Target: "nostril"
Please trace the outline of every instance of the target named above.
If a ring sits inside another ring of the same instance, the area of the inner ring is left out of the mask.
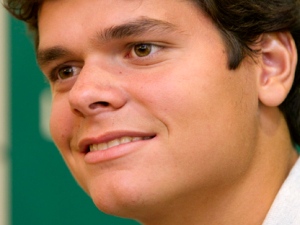
[[[110,105],[108,102],[104,102],[102,101],[97,103],[99,104],[106,107]]]
[[[103,101],[99,101],[99,102],[92,103],[90,106],[91,109],[94,109],[100,106],[101,107],[108,107],[110,104],[107,102]]]

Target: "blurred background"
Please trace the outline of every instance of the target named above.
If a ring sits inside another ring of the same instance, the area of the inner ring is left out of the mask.
[[[46,80],[39,70],[35,61],[34,46],[24,24],[10,17],[0,5],[0,225],[119,225],[136,225],[136,222],[106,215],[98,211],[90,199],[78,186],[71,176],[49,136],[48,121],[51,102],[51,97]]]
[[[106,215],[97,210],[88,196],[76,184],[50,138],[48,128],[48,122],[51,103],[51,96],[47,82],[39,70],[35,61],[34,46],[24,24],[10,17],[0,5],[0,225],[120,225],[138,225],[135,222]]]

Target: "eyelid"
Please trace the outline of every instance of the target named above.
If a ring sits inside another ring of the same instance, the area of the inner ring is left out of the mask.
[[[125,58],[132,60],[136,60],[141,61],[149,59],[152,57],[154,57],[158,52],[166,47],[164,44],[155,42],[142,41],[140,42],[136,42],[128,44],[126,48],[127,49],[126,51]],[[129,56],[137,45],[150,45],[153,47],[151,48],[156,48],[156,50],[155,52],[151,52],[149,55],[142,57],[137,56],[131,57]]]
[[[52,68],[51,69],[47,76],[49,81],[52,82],[54,82],[58,80],[65,80],[60,78],[59,79],[58,73],[60,69],[71,67],[77,67],[82,68],[82,65],[78,63],[74,62],[64,62],[66,63],[62,63],[60,64],[56,63],[56,65]]]
[[[127,61],[128,60],[132,63],[138,65],[145,65],[154,64],[159,61],[161,57],[156,59],[157,53],[158,53],[162,50],[173,46],[172,44],[167,42],[151,41],[136,41],[132,42],[127,42],[127,44],[121,48],[125,47],[125,51],[123,55]],[[60,61],[54,61],[49,65],[41,69],[45,72],[44,73],[48,81],[53,83],[59,80],[58,73],[59,70],[65,67],[77,67],[82,68],[84,63],[85,62],[81,60],[79,61],[75,61],[69,60],[65,61],[58,60]],[[135,46],[139,45],[143,45],[141,44],[147,44],[152,46],[155,48],[155,52],[151,52],[148,56],[142,57],[128,57],[128,56]]]

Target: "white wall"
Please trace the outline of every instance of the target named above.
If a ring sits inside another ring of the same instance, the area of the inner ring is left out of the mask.
[[[9,111],[9,102],[8,95],[9,85],[8,81],[9,77],[8,65],[9,61],[8,48],[9,45],[8,40],[8,15],[0,4],[0,225],[9,225],[10,192],[9,191],[9,169],[10,167],[8,150],[9,146],[9,134],[8,130],[9,124],[9,117],[8,119]]]

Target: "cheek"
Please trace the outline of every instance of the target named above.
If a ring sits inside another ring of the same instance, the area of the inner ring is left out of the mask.
[[[68,140],[70,140],[70,137],[72,133],[73,122],[72,121],[73,115],[72,117],[70,109],[68,103],[62,99],[56,99],[54,96],[53,100],[51,113],[50,120],[50,131],[54,142],[57,146],[61,152],[64,151],[69,147]]]
[[[243,80],[243,76],[252,75],[245,73],[224,73],[225,68],[213,72],[209,71],[206,72],[202,69],[193,68],[191,74],[187,74],[187,71],[179,71],[169,70],[166,77],[160,72],[160,78],[153,81],[149,80],[145,86],[139,89],[139,101],[143,103],[153,115],[167,127],[167,132],[166,137],[169,151],[179,168],[185,168],[182,172],[197,177],[189,180],[205,179],[213,176],[218,177],[215,172],[219,172],[224,178],[229,176],[221,172],[223,171],[231,171],[231,175],[241,173],[246,168],[242,168],[243,162],[247,165],[252,157],[252,149],[254,145],[256,137],[256,109],[257,99],[255,95],[249,93],[255,89],[255,82]],[[217,171],[213,169],[218,167]],[[239,168],[240,172],[235,169]],[[202,176],[198,176],[201,172]]]
[[[73,138],[74,128],[74,124],[72,112],[70,110],[68,102],[60,101],[54,99],[52,107],[50,122],[50,129],[53,140],[62,156],[66,164],[73,176],[80,186],[85,190],[87,189],[83,181],[86,175],[83,168],[82,162],[76,158],[74,154],[72,154],[71,143],[71,139]]]

